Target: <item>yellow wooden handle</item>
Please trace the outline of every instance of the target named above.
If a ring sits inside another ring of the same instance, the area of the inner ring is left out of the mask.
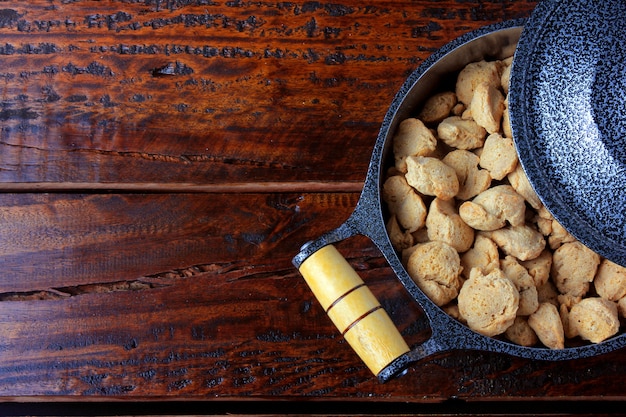
[[[335,325],[362,360],[375,375],[396,359],[410,350],[408,346],[383,308],[359,276],[334,246],[328,245],[314,253],[303,262],[299,269],[310,288]]]

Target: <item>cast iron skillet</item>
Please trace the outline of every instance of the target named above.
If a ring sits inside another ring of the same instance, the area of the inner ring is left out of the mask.
[[[524,347],[476,333],[450,316],[432,302],[417,286],[407,273],[389,239],[385,226],[385,209],[381,202],[381,192],[385,169],[392,164],[392,138],[399,123],[414,114],[427,97],[433,94],[435,88],[445,82],[447,75],[457,72],[467,64],[482,59],[497,59],[512,56],[526,20],[513,20],[487,26],[466,34],[446,45],[427,59],[405,82],[395,97],[385,117],[375,145],[363,189],[356,207],[350,217],[339,227],[304,245],[293,260],[323,307],[349,343],[374,374],[383,382],[403,373],[410,364],[435,353],[458,349],[500,352],[521,357],[542,360],[569,360],[607,353],[626,345],[626,334],[620,334],[601,343],[554,350],[544,348]],[[331,244],[359,234],[367,236],[380,250],[407,291],[422,307],[431,327],[432,336],[423,344],[409,348],[389,318],[363,282]]]

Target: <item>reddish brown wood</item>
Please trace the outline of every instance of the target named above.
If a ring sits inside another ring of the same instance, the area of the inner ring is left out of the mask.
[[[460,351],[445,353],[413,365],[406,376],[381,386],[342,339],[290,262],[301,244],[341,224],[354,210],[383,115],[406,76],[434,50],[470,29],[506,19],[528,16],[537,2],[500,0],[488,1],[338,2],[86,1],[67,2],[37,0],[26,2],[9,1],[0,3],[0,333],[0,400],[20,401],[159,400],[321,400],[437,404],[453,399],[470,402],[624,400],[625,352],[564,363],[543,363],[496,354]],[[370,240],[356,236],[337,245],[375,293],[411,346],[424,341],[430,333],[419,306],[409,297]]]
[[[4,2],[0,22],[1,90],[0,183],[176,183],[213,184],[222,182],[309,181],[362,181],[383,114],[406,75],[434,50],[452,38],[491,21],[523,16],[532,9],[533,3],[499,2],[369,2],[345,1],[337,3],[301,2],[216,2],[194,1],[142,2],[38,2]]]

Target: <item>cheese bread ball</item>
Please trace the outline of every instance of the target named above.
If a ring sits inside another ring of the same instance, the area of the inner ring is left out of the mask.
[[[444,200],[448,200],[454,197],[458,193],[459,187],[459,183],[454,169],[450,167],[440,160],[432,157],[411,157],[406,158],[407,167],[408,171],[406,177],[408,184],[424,195],[435,196]]]
[[[554,251],[551,275],[558,289],[561,294],[568,294],[574,297],[579,297],[583,296],[587,293],[590,284],[593,280],[600,262],[600,256],[579,242],[569,242],[562,245]]]
[[[539,307],[536,312],[529,316],[528,321],[529,326],[533,329],[541,342],[547,347],[553,349],[563,349],[565,340],[563,325],[561,319],[558,309],[552,303],[542,303]]]
[[[457,252],[462,253],[468,250],[472,245],[474,241],[474,230],[463,221],[457,212],[455,207],[451,201],[435,198],[430,205],[426,220],[426,226],[429,239],[433,241],[442,241],[453,247]]]
[[[443,306],[452,300],[457,297],[461,283],[459,278],[461,271],[460,259],[456,250],[444,242],[435,241],[417,245],[412,251],[408,259],[406,267],[408,273],[418,286],[433,302],[439,306]]]
[[[571,331],[586,340],[596,343],[601,342],[616,334],[619,329],[619,322],[617,305],[613,302],[599,297],[590,297],[582,300],[571,308],[569,315],[569,327]]]
[[[487,336],[493,336],[501,334],[512,325],[516,317],[519,304],[519,293],[515,286],[504,274],[500,269],[496,269],[485,275],[480,270],[475,268],[470,273],[470,277],[462,286],[458,296],[458,305],[460,314],[472,330]]]
[[[626,296],[626,268],[623,267],[612,262],[607,259],[603,259],[601,262],[594,279],[594,284],[597,294],[604,298],[611,301],[618,301]]]

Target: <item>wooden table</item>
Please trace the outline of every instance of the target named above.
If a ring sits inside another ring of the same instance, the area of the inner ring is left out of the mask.
[[[400,378],[381,385],[342,339],[290,261],[302,244],[343,223],[357,202],[381,120],[404,79],[431,53],[459,35],[489,23],[529,16],[536,1],[413,1],[263,2],[191,0],[145,1],[30,0],[0,3],[0,396],[8,408],[24,402],[78,404],[87,401],[161,401],[127,412],[189,410],[188,400],[210,412],[238,412],[242,400],[261,411],[294,410],[313,413],[322,403],[334,410],[365,413],[458,411],[458,405],[491,407],[488,411],[553,412],[557,404],[575,413],[581,401],[621,401],[625,399],[626,351],[564,363],[539,362],[490,353],[455,351],[424,359]],[[354,237],[338,246],[379,298],[410,345],[428,338],[428,326],[418,305],[406,293],[375,246],[367,238]]]

